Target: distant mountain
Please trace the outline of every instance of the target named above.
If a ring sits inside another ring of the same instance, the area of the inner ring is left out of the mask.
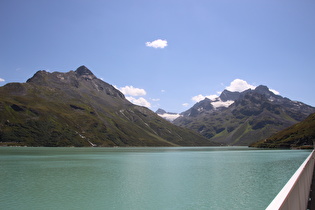
[[[39,71],[25,83],[10,83],[0,88],[0,144],[5,145],[50,146],[198,146],[213,145],[209,140],[190,130],[173,125],[145,107],[137,106],[129,102],[122,93],[111,85],[99,79],[85,66],[81,66],[76,71],[72,71],[65,73],[56,72],[50,73],[46,71]]]
[[[166,111],[162,109],[158,109],[155,113],[159,115],[161,117],[171,122],[177,118],[181,116],[181,115],[176,113],[166,112]]]
[[[215,110],[219,110],[223,109],[227,107],[233,103],[235,99],[239,98],[240,93],[238,92],[231,92],[227,90],[224,90],[221,95],[217,98],[213,100],[206,98],[203,100],[197,103],[192,107],[186,111],[183,112],[179,114],[178,113],[174,113],[166,112],[166,111],[162,109],[158,109],[156,112],[159,116],[172,122],[173,121],[182,116],[186,117],[190,116],[191,117],[197,116],[201,113],[207,111]]]
[[[161,115],[162,115],[166,113],[168,113],[164,110],[159,108],[155,113]]]
[[[194,117],[199,116],[200,112],[201,113],[212,111],[216,111],[223,110],[233,104],[235,100],[240,98],[241,94],[242,93],[237,92],[233,92],[226,90],[224,90],[221,94],[220,96],[215,99],[211,99],[207,98],[197,103],[192,107],[186,111],[183,112],[179,115],[186,117]]]
[[[313,113],[304,120],[303,121],[293,125],[288,128],[278,132],[270,137],[266,139],[264,139],[251,145],[252,147],[269,148],[297,148],[295,147],[304,148],[313,148],[313,143],[315,140],[315,113]]]
[[[274,133],[305,119],[311,113],[315,112],[315,108],[307,105],[301,102],[292,101],[279,95],[275,95],[268,87],[262,85],[257,87],[253,90],[249,89],[242,92],[232,92],[225,89],[217,99],[211,100],[207,98],[197,103],[191,108],[180,114],[183,115],[173,121],[174,124],[180,126],[194,130],[206,137],[220,144],[237,145],[248,145],[261,139],[267,138]]]

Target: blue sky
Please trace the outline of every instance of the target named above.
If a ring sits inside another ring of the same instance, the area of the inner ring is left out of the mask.
[[[150,0],[0,0],[0,87],[10,82],[24,82],[38,70],[67,72],[83,65],[87,66],[96,76],[124,91],[129,100],[148,106],[154,111],[161,108],[171,112],[183,112],[195,103],[196,96],[210,96],[217,95],[227,87],[234,88],[238,85],[256,86],[262,84],[277,91],[283,96],[315,106],[315,0],[309,0]],[[239,78],[242,83],[232,82]]]

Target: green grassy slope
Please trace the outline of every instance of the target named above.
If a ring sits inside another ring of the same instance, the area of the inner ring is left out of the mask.
[[[315,139],[315,113],[313,114],[312,114],[303,121],[293,125],[277,133],[266,139],[264,139],[255,143],[254,142],[251,146],[253,147],[268,148],[287,148],[306,147],[310,145],[312,146]]]

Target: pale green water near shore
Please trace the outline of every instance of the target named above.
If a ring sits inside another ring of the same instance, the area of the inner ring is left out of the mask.
[[[0,209],[119,209],[216,209],[265,209],[268,205],[310,153],[310,150],[260,150],[243,147],[204,147],[156,148],[9,148],[1,147],[0,152]]]

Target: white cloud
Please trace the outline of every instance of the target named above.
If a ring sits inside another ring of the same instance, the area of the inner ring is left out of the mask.
[[[162,93],[166,92],[166,90],[161,90]]]
[[[187,107],[189,106],[189,103],[183,103],[182,106]]]
[[[192,97],[192,100],[196,102],[198,102],[205,99],[206,98],[213,100],[217,98],[219,96],[217,95],[212,95],[204,96],[200,94],[199,95]]]
[[[206,98],[204,97],[206,96],[204,96],[200,94],[199,95],[192,97],[192,100],[196,102],[198,102]]]
[[[130,97],[126,97],[126,99],[130,101],[132,103],[140,106],[144,106],[150,108],[151,106],[151,105],[147,100],[142,97],[138,98]]]
[[[270,91],[277,95],[281,95],[279,94],[281,93],[273,89],[269,89]]]
[[[114,87],[119,90],[125,95],[126,95],[126,99],[130,101],[132,103],[136,105],[144,106],[149,108],[151,107],[151,103],[146,100],[145,98],[141,97],[138,98],[138,96],[142,96],[146,95],[146,91],[144,89],[138,88],[131,86],[127,86],[119,88],[118,89],[115,85]],[[150,99],[153,101],[157,101],[160,99]]]
[[[0,82],[5,82],[5,80],[1,78],[0,77]]]
[[[216,99],[216,98],[220,96],[217,95],[209,95],[205,97],[208,98],[212,100]]]
[[[155,102],[160,101],[160,99],[159,98],[153,99],[155,98],[151,99],[151,100]]]
[[[254,89],[257,87],[255,86],[250,84],[243,80],[239,79],[236,79],[231,82],[230,86],[226,87],[226,89],[230,91],[235,92],[235,91],[240,92],[244,91],[248,89]],[[277,91],[273,89],[268,89],[272,92],[277,95],[279,95],[281,94]]]
[[[147,42],[145,43],[147,47],[160,48],[165,48],[167,45],[168,47],[167,40],[164,40],[158,39],[156,40],[155,40],[151,42]]]
[[[133,96],[142,96],[146,95],[146,91],[144,89],[136,88],[132,86],[127,86],[119,88],[118,88],[123,94]]]
[[[181,116],[180,114],[173,114],[165,113],[163,114],[158,114],[159,116],[169,121],[173,121],[177,118]]]
[[[226,87],[226,91],[227,90],[234,92],[240,92],[244,91],[248,89],[255,89],[256,87],[247,83],[246,81],[240,79],[237,79],[233,80],[230,84],[230,86]]]

